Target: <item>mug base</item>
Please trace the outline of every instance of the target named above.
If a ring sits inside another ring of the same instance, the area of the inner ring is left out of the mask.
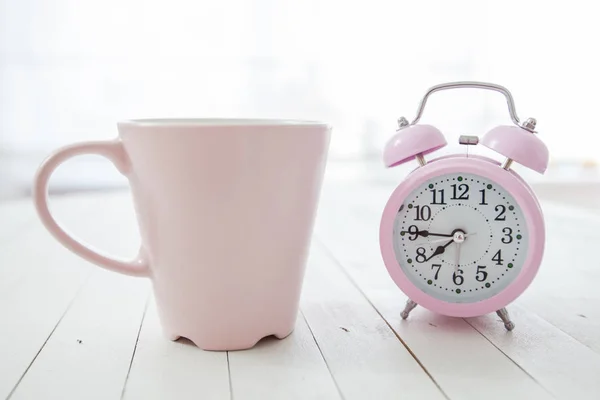
[[[224,342],[220,337],[218,341],[213,341],[198,339],[195,340],[193,336],[187,335],[181,335],[173,333],[165,333],[167,339],[174,342],[184,338],[192,344],[201,349],[207,351],[230,351],[247,350],[252,348],[263,339],[269,337],[275,337],[280,340],[285,339],[293,333],[294,328],[289,329],[263,335],[257,338],[250,340],[230,341]]]
[[[176,334],[172,334],[166,333],[165,336],[171,341],[176,341],[180,339],[181,337],[181,336]]]

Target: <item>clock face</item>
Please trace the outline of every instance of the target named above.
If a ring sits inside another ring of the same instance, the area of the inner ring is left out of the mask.
[[[443,301],[455,303],[469,303],[484,300],[501,292],[519,275],[528,251],[528,232],[524,215],[519,205],[508,191],[495,182],[475,174],[463,173],[453,173],[437,176],[424,182],[409,194],[399,208],[394,221],[393,242],[396,259],[405,274],[417,288],[431,296]]]

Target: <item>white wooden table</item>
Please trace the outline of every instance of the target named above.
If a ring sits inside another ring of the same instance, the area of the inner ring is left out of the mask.
[[[204,352],[184,340],[173,343],[162,336],[148,281],[107,272],[84,261],[60,246],[40,225],[29,200],[0,203],[0,398],[25,399],[298,399],[600,399],[600,216],[544,202],[548,233],[547,251],[540,273],[528,291],[508,308],[517,328],[507,333],[495,314],[471,319],[446,318],[417,307],[406,321],[399,318],[406,299],[389,278],[380,258],[377,239],[380,212],[392,186],[387,183],[344,183],[328,180],[324,187],[296,330],[285,340],[265,339],[250,351],[226,352]],[[54,198],[51,204],[60,221],[73,233],[104,250],[124,256],[133,255],[139,240],[129,194],[119,192]]]

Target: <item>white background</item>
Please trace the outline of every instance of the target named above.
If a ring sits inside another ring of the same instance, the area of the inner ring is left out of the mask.
[[[600,35],[595,1],[554,2],[537,0],[478,1],[286,0],[157,1],[153,0],[0,0],[0,153],[14,161],[11,168],[4,168],[2,184],[17,174],[27,181],[32,173],[17,162],[26,158],[36,164],[55,147],[79,140],[111,138],[116,135],[115,121],[123,118],[244,116],[322,119],[334,125],[331,159],[379,158],[383,143],[390,137],[400,114],[412,120],[421,97],[431,85],[460,79],[488,81],[506,86],[514,94],[519,118],[537,117],[540,136],[550,148],[553,165],[591,165],[600,161],[596,114],[600,84],[597,39]],[[504,99],[497,93],[462,90],[435,94],[428,103],[422,122],[437,125],[454,145],[459,134],[481,134],[499,123],[510,123]]]

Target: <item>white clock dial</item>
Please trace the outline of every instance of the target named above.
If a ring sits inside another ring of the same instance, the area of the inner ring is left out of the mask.
[[[475,174],[454,173],[438,176],[424,182],[409,195],[399,209],[394,222],[394,250],[398,264],[410,281],[424,292],[443,301],[457,303],[477,302],[491,297],[502,291],[517,277],[526,258],[528,247],[528,232],[523,212],[511,194],[495,182]]]

